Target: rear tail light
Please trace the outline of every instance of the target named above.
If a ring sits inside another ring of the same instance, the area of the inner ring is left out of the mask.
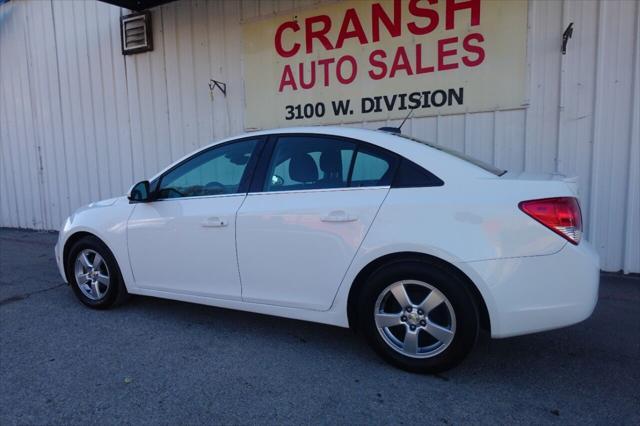
[[[523,212],[569,241],[575,245],[579,244],[582,234],[582,221],[580,208],[577,199],[573,197],[559,197],[524,201],[519,203],[519,207]]]

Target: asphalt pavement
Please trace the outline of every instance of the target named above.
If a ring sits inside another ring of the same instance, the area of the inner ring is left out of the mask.
[[[57,234],[0,228],[0,424],[310,424],[532,424],[640,424],[640,278],[603,273],[599,303],[592,317],[580,324],[560,330],[495,341],[485,336],[468,359],[458,368],[437,376],[415,375],[398,370],[384,363],[369,349],[362,338],[347,329],[159,299],[135,297],[121,307],[106,311],[91,310],[80,304],[58,274],[52,250]]]

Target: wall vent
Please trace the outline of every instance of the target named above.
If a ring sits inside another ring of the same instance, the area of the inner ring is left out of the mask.
[[[151,15],[149,11],[137,13],[121,16],[121,37],[122,51],[123,55],[139,53],[153,50],[151,23]]]

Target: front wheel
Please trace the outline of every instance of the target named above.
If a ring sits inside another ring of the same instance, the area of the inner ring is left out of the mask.
[[[66,262],[67,277],[76,296],[83,304],[96,309],[104,309],[116,305],[125,300],[128,296],[119,268],[114,256],[105,244],[94,236],[86,236],[77,241],[70,249]]]
[[[372,274],[362,294],[359,316],[360,327],[371,345],[380,356],[392,364],[408,371],[422,373],[435,373],[449,369],[460,363],[472,349],[477,339],[479,328],[478,310],[474,300],[460,277],[438,264],[419,261],[406,261],[382,267]]]

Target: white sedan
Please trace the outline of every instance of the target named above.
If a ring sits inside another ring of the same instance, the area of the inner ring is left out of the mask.
[[[453,367],[471,351],[482,328],[495,338],[538,332],[577,323],[590,316],[598,298],[599,258],[582,236],[582,221],[574,182],[556,175],[509,174],[461,154],[395,133],[339,127],[264,130],[224,140],[183,158],[150,179],[134,185],[128,196],[97,202],[80,209],[64,222],[55,251],[60,272],[83,304],[98,309],[111,307],[132,294],[159,297],[349,327],[362,331],[378,354],[393,364],[410,371],[432,373]]]

